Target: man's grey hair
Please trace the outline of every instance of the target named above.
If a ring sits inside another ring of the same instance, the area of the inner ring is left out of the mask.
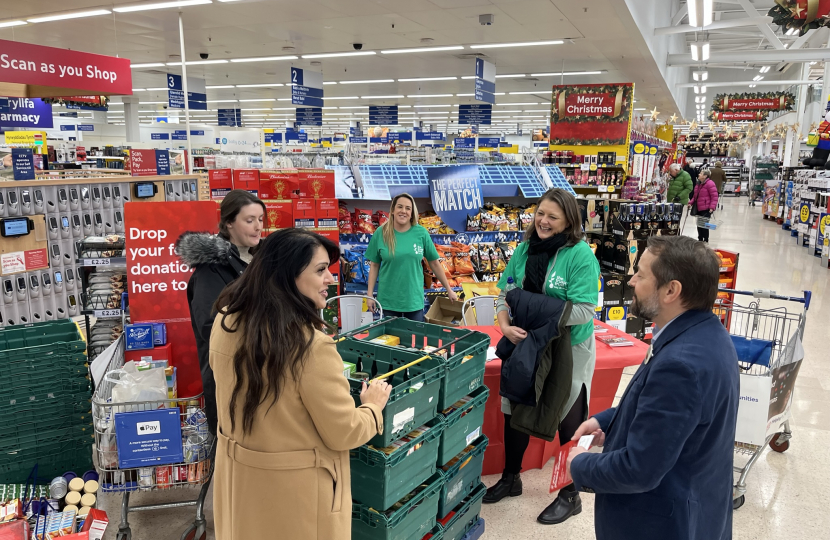
[[[672,163],[669,168],[670,172],[672,172],[677,171],[681,169],[681,166],[677,163]]]

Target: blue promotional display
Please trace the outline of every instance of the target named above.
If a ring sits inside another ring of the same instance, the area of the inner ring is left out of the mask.
[[[491,125],[492,113],[492,104],[463,104],[459,106],[459,124],[464,125],[480,124],[487,125]]]
[[[411,143],[413,139],[412,136],[412,132],[390,132],[386,135],[389,142],[400,142],[402,143],[407,142]]]
[[[170,138],[170,134],[168,133],[151,133],[151,140],[169,140]]]
[[[398,106],[369,106],[369,125],[371,126],[398,125]]]
[[[324,104],[323,95],[323,78],[322,73],[310,71],[295,67],[291,67],[292,99],[292,104],[310,107],[322,107]]]
[[[490,104],[495,104],[495,86],[496,70],[495,65],[480,58],[476,58],[475,73],[475,101],[483,101]]]
[[[37,98],[7,98],[9,99],[0,101],[0,127],[49,128],[53,127],[52,105]]]
[[[283,140],[283,133],[264,133],[264,143],[281,143]]]
[[[389,142],[388,135],[387,136],[377,137],[371,137],[369,140],[370,143],[377,144],[386,144]]]
[[[191,130],[190,133],[190,135],[195,136],[203,136],[205,135],[205,131],[203,130]]]
[[[59,125],[60,131],[74,131],[76,130],[76,126],[74,125]]]
[[[90,124],[84,125],[82,124],[77,126],[78,131],[85,131],[90,132],[94,131],[94,125]]]
[[[455,148],[464,149],[474,149],[476,145],[475,146],[476,138],[455,138],[453,144]]]
[[[240,127],[242,124],[242,118],[241,109],[217,109],[218,125],[221,126]]]
[[[207,110],[206,90],[205,81],[201,79],[188,78],[188,108],[196,110]],[[168,104],[170,109],[184,109],[184,95],[181,75],[173,74],[167,74],[168,90]]]
[[[349,142],[353,144],[367,144],[368,142],[368,138],[366,137],[357,137],[353,136],[349,138]]]
[[[478,148],[497,148],[500,146],[501,140],[499,137],[490,138],[482,137],[478,137]]]
[[[478,166],[474,165],[430,167],[427,170],[430,197],[435,213],[451,228],[457,231],[466,231],[468,216],[474,216],[479,213],[483,202],[483,198]]]
[[[157,174],[160,175],[171,175],[170,165],[169,150],[155,150]]]
[[[12,159],[14,180],[35,180],[35,171],[33,153],[32,149],[28,148],[12,148]]]
[[[187,130],[175,130],[172,135],[172,140],[187,140],[188,136],[187,135]]]
[[[306,108],[296,108],[296,122],[301,125],[322,126],[322,108],[318,107],[310,107]]]
[[[303,133],[292,131],[287,131],[285,134],[285,138],[286,142],[295,141],[300,143],[304,143],[308,142],[308,137],[307,133]]]
[[[165,408],[155,410],[117,413],[114,415],[116,444],[118,452],[119,468],[123,469],[180,463],[184,462],[181,427],[180,412],[179,408]]]

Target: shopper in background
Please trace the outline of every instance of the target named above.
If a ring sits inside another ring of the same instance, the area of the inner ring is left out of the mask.
[[[671,539],[676,540],[727,540],[732,538],[732,465],[739,395],[738,357],[728,332],[712,310],[718,292],[719,258],[705,244],[683,236],[651,237],[630,284],[634,287],[632,314],[656,323],[649,351],[616,408],[608,409],[585,422],[574,435],[573,441],[585,435],[594,435],[593,445],[603,447],[602,453],[589,453],[578,447],[571,449],[567,464],[575,484],[583,491],[596,493],[595,512],[596,539],[601,540]]]
[[[693,190],[693,186],[691,178],[685,170],[681,170],[680,165],[675,163],[670,166],[669,173],[672,178],[669,183],[667,193],[666,202],[673,203],[679,203],[684,205],[688,204],[690,194]]]
[[[328,286],[335,281],[328,267],[339,258],[339,247],[331,241],[304,229],[284,229],[267,237],[244,274],[223,291],[216,304],[220,306],[210,341],[210,363],[216,374],[219,417],[214,490],[216,540],[248,540],[256,538],[276,538],[314,540],[351,540],[352,507],[349,450],[366,443],[383,429],[383,412],[392,388],[383,380],[362,387],[360,407],[356,407],[343,371],[342,360],[331,338],[319,331],[325,324],[319,314],[326,304]]]
[[[259,245],[265,212],[265,204],[246,190],[232,190],[222,201],[220,208],[219,235],[213,235],[208,233],[186,232],[177,240],[176,251],[183,262],[195,269],[188,282],[187,295],[193,331],[195,335],[205,399],[205,411],[210,432],[215,434],[217,419],[214,376],[208,361],[210,335],[216,313],[214,303],[223,289],[243,273],[252,257],[251,251]]]
[[[683,170],[684,171],[689,174],[689,177],[692,181],[693,187],[698,174],[698,169],[694,165],[694,160],[691,158],[686,158],[684,163]]]
[[[693,196],[689,203],[692,214],[699,217],[711,218],[718,205],[718,191],[716,185],[710,177],[710,171],[707,169],[700,172],[698,185],[695,187]],[[709,229],[705,227],[698,227],[698,241],[709,242]]]
[[[504,272],[498,285],[501,290],[497,305],[498,322],[504,336],[515,344],[528,337],[525,330],[512,325],[505,298],[508,278],[512,277],[515,283],[526,291],[550,296],[573,303],[570,316],[566,324],[571,327],[570,339],[573,369],[568,399],[564,408],[565,414],[559,421],[559,439],[568,442],[579,425],[587,418],[591,384],[596,358],[593,322],[598,299],[599,264],[590,247],[585,241],[577,202],[573,195],[559,188],[547,191],[539,201],[534,219],[525,234],[525,240],[517,247]],[[523,457],[529,443],[530,436],[511,427],[512,414],[511,403],[502,397],[502,411],[505,416],[505,466],[501,480],[488,490],[483,502],[495,504],[507,496],[515,497],[522,494],[521,470]],[[561,489],[557,497],[536,519],[542,524],[558,524],[581,512],[582,508],[579,495],[572,484]]]
[[[458,295],[450,288],[448,279],[440,262],[438,253],[427,230],[419,224],[417,207],[412,196],[404,193],[397,196],[392,200],[389,220],[374,232],[364,257],[370,262],[367,296],[372,297],[376,282],[379,288],[377,298],[384,311],[384,315],[403,317],[416,321],[424,322],[424,278],[421,260],[426,258],[430,268],[447,291],[449,299],[456,301]],[[372,311],[376,310],[374,301],[366,301]]]
[[[727,180],[725,172],[722,167],[723,167],[722,161],[716,161],[713,167],[709,169],[710,177],[717,187],[718,195],[719,205],[722,209],[722,200],[724,187]]]

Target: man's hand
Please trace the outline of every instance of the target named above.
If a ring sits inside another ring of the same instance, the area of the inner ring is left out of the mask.
[[[571,469],[572,463],[575,457],[581,454],[588,452],[588,451],[581,447],[576,446],[571,448],[567,460],[567,473],[572,477]]]
[[[598,421],[593,416],[579,426],[571,440],[574,441],[578,441],[583,435],[594,435],[593,446],[603,447],[605,440],[605,434],[601,429]]]

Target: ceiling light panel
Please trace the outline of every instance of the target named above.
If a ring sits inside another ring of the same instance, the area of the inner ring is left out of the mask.
[[[131,64],[131,68],[136,69],[146,68],[157,67],[163,67],[166,65],[163,63],[140,63],[138,64]]]
[[[236,87],[233,85],[215,85],[213,86],[207,86],[204,88],[209,89],[230,89]]]
[[[372,51],[363,51],[359,52],[354,52],[332,53],[313,54],[307,55],[302,55],[303,59],[330,58],[342,57],[357,56],[363,56],[376,55],[376,52]]]
[[[275,61],[290,60],[294,60],[298,59],[298,56],[292,55],[288,55],[286,56],[281,56],[259,57],[245,58],[231,59],[230,62],[235,63],[245,63],[256,62]]]
[[[113,11],[120,13],[124,13],[162,9],[184,7],[198,5],[211,4],[212,0],[174,0],[174,1],[147,3],[124,6],[114,7]]]
[[[342,100],[359,99],[359,97],[355,96],[336,97],[326,96],[325,95],[324,100]]]
[[[414,78],[406,78],[398,79],[398,82],[416,82],[437,81],[456,80],[459,78],[453,76],[449,77],[436,77]]]
[[[343,81],[338,82],[343,85],[352,84],[373,84],[388,83],[392,83],[396,81],[393,79],[377,79],[373,80],[365,80]]]
[[[453,94],[433,94],[429,95],[408,95],[407,98],[424,98],[453,97]]]
[[[272,87],[280,87],[285,86],[281,83],[265,83],[261,84],[252,84],[240,85],[236,85],[237,88],[249,88]]]
[[[462,50],[465,48],[459,45],[457,46],[450,46],[428,47],[411,48],[401,49],[382,50],[381,53],[384,54],[396,54],[411,53],[434,52],[446,51],[455,50]]]
[[[27,23],[26,21],[20,20],[15,20],[17,21],[12,21],[0,22],[0,28],[2,28],[18,26],[26,25]]]
[[[401,99],[405,97],[404,95],[388,95],[384,96],[361,96],[360,99]],[[331,98],[326,98],[329,99]]]
[[[565,43],[561,40],[554,40],[552,41],[522,42],[508,43],[479,44],[470,46],[471,49],[502,48],[507,47],[541,46],[546,45],[559,45]]]
[[[107,15],[111,13],[109,10],[101,9],[99,10],[94,10],[70,13],[64,13],[60,14],[26,19],[30,23],[39,23],[55,21],[63,21],[63,20],[96,16]]]

